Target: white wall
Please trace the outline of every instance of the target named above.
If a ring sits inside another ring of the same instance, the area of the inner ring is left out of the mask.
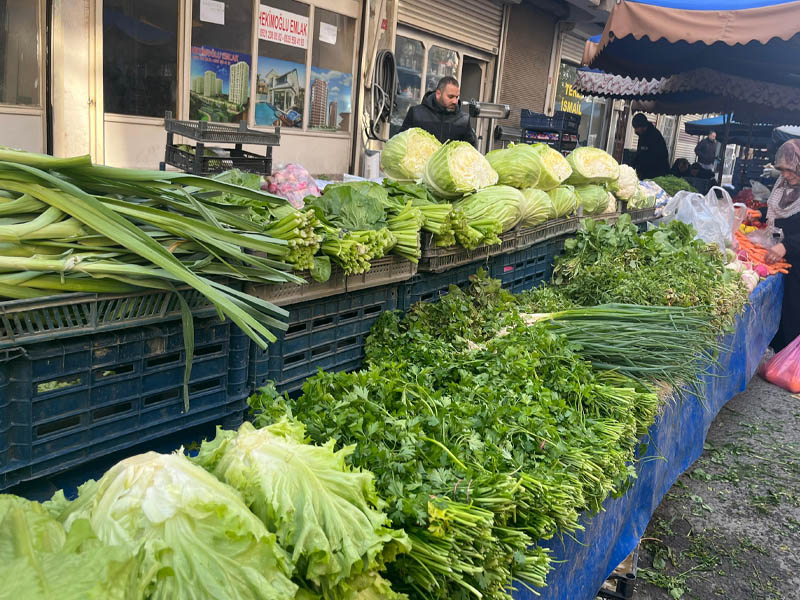
[[[0,112],[0,145],[43,154],[44,148],[43,118],[41,114],[17,114]]]
[[[86,154],[90,152],[90,134],[89,49],[89,0],[53,0],[52,85],[53,109],[53,147],[54,155],[62,157]]]

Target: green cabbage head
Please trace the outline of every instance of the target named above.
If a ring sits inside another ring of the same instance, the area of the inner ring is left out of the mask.
[[[522,190],[524,201],[520,204],[521,220],[522,227],[532,227],[540,224],[551,218],[555,218],[555,214],[552,202],[547,192],[534,188],[526,188]]]
[[[542,170],[539,181],[536,187],[543,190],[548,191],[559,186],[569,178],[572,173],[572,168],[565,157],[559,152],[548,145],[539,143],[531,147],[538,152],[542,162]]]
[[[434,153],[427,162],[424,172],[424,181],[434,194],[444,198],[457,198],[471,192],[497,184],[498,175],[483,155],[467,142],[457,141],[450,141]]]
[[[519,189],[537,186],[543,166],[540,153],[529,144],[515,144],[511,143],[507,148],[491,151],[485,157],[499,176],[498,183],[504,185],[508,185]]]
[[[572,215],[577,209],[578,205],[578,199],[573,186],[567,185],[563,185],[547,192],[553,205],[554,211],[556,217],[564,217]]]
[[[292,570],[288,555],[277,545],[276,538],[246,506],[238,492],[180,454],[165,455],[149,452],[120,461],[96,481],[90,481],[79,488],[78,498],[72,502],[64,501],[63,494],[55,496],[49,507],[70,532],[81,520],[88,520],[98,537],[107,544],[121,546],[142,557],[139,569],[139,578],[151,582],[146,594],[150,600],[194,600],[198,598],[235,598],[243,600],[293,600],[298,587],[289,580]]]
[[[566,182],[571,185],[598,184],[609,183],[617,179],[620,173],[619,165],[613,157],[601,149],[589,147],[579,147],[569,154],[567,160],[572,168],[572,174]]]
[[[400,181],[418,181],[423,175],[425,166],[428,160],[442,145],[433,135],[421,128],[411,128],[394,136],[387,141],[381,154],[381,168],[388,177]]]
[[[609,205],[608,193],[604,187],[597,185],[584,185],[575,187],[575,192],[578,198],[579,205],[583,207],[583,214],[589,216],[604,213]]]

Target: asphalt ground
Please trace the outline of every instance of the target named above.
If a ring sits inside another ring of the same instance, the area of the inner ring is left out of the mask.
[[[695,600],[800,600],[800,398],[770,384],[755,376],[744,392],[731,400],[718,414],[709,431],[703,454],[689,470],[680,477],[667,494],[654,514],[640,544],[634,600],[690,599]]]

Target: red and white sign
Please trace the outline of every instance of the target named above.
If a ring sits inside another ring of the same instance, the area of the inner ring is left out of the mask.
[[[260,5],[258,25],[258,35],[259,39],[305,49],[308,49],[308,37],[309,21],[307,17],[264,5]]]

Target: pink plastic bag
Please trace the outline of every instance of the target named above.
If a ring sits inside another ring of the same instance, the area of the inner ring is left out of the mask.
[[[262,186],[262,189],[285,198],[297,209],[302,209],[304,205],[304,198],[309,195],[320,196],[320,193],[313,178],[302,165],[293,163],[280,168],[273,173]]]
[[[760,376],[769,382],[793,393],[800,393],[800,336],[788,345],[760,367],[758,372]]]

